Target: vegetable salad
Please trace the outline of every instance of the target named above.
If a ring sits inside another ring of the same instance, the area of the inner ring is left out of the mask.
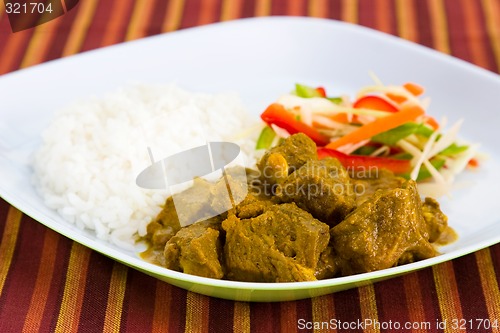
[[[458,135],[463,119],[447,127],[446,117],[438,121],[427,113],[429,98],[423,98],[424,88],[412,82],[396,86],[385,86],[377,80],[377,84],[361,88],[353,99],[348,96],[329,96],[323,87],[312,87],[301,84],[295,84],[295,90],[268,106],[261,116],[266,125],[262,130],[257,143],[256,149],[266,149],[277,143],[279,139],[300,132],[309,136],[318,146],[318,157],[323,158],[328,156],[337,158],[349,171],[354,172],[370,167],[384,168],[406,178],[416,180],[422,192],[429,195],[440,196],[449,192],[457,175],[466,168],[478,166],[477,146],[459,140]]]

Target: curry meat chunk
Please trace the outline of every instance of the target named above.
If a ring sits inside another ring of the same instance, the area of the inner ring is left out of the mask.
[[[175,195],[175,199],[171,196],[167,198],[162,209],[155,219],[148,224],[147,229],[147,238],[155,249],[163,249],[168,240],[174,236],[181,228],[180,220],[202,220],[210,217],[214,215],[206,196],[206,192],[210,190],[213,185],[209,182],[201,178],[195,178],[193,186]]]
[[[407,181],[403,178],[395,175],[390,171],[383,169],[367,174],[368,177],[360,178],[355,178],[352,180],[356,189],[356,203],[359,207],[364,202],[372,197],[378,190],[388,190],[398,188],[402,188]],[[424,219],[427,226],[429,237],[429,242],[434,243],[439,241],[441,237],[445,237],[449,233],[454,233],[448,226],[448,217],[441,211],[439,203],[434,199],[426,196],[421,206]],[[404,262],[408,262],[406,259]]]
[[[429,234],[429,239],[430,243],[438,241],[440,237],[448,228],[448,219],[446,215],[441,211],[439,203],[435,200],[431,198],[427,197],[423,203],[422,207],[424,219],[427,225]]]
[[[290,174],[310,160],[317,160],[316,144],[308,137],[302,133],[298,133],[291,136],[282,142],[277,146],[272,148],[266,152],[257,164],[262,179],[265,184],[273,185],[281,182]]]
[[[220,220],[218,217],[209,219],[205,221],[198,222],[183,228],[177,232],[177,234],[168,241],[164,249],[165,265],[167,268],[189,274],[212,278],[221,279],[224,275],[224,270],[220,259],[222,255],[222,247],[220,237]]]
[[[210,191],[210,198],[204,199],[209,202],[210,207],[216,212],[220,214],[224,213],[245,199],[248,193],[247,172],[243,167],[236,166],[223,170],[222,177],[212,184]]]
[[[195,178],[192,186],[181,192],[167,198],[163,208],[153,221],[150,222],[147,227],[147,238],[155,249],[163,249],[168,240],[174,236],[181,228],[181,221],[188,222],[202,221],[217,215],[221,212],[225,211],[232,206],[231,198],[236,199],[244,198],[246,188],[246,184],[242,184],[246,179],[241,180],[234,176],[236,169],[229,169],[226,176],[213,183],[201,178]],[[230,188],[228,184],[232,184]]]
[[[276,190],[276,196],[285,202],[294,202],[301,208],[311,213],[313,216],[321,221],[333,226],[340,222],[356,207],[355,200],[356,196],[353,190],[349,175],[345,169],[337,159],[330,158],[326,158],[321,160],[311,160],[306,163],[287,177],[283,184],[279,185]]]
[[[365,172],[362,174],[358,174],[353,177],[352,181],[355,188],[356,198],[356,203],[358,206],[371,197],[372,197],[377,190],[387,190],[402,187],[406,180],[404,178],[396,176],[391,171],[384,169],[377,169]]]
[[[332,246],[330,244],[321,254],[315,272],[315,276],[317,280],[332,278],[338,275],[339,271],[339,267],[337,257]]]
[[[347,275],[373,271],[388,268],[401,263],[429,258],[436,255],[435,249],[429,242],[429,233],[422,213],[421,200],[417,192],[415,181],[408,181],[402,187],[389,190],[379,190],[361,205],[342,222],[331,229],[332,243],[340,261],[340,267],[342,275]]]
[[[154,249],[163,249],[168,240],[172,238],[181,228],[172,197],[168,197],[163,207],[163,208],[153,221],[150,222],[147,227],[147,232],[146,239],[148,239]]]
[[[329,226],[313,218],[310,214],[291,203],[271,206],[262,214],[256,217],[248,219],[241,219],[234,215],[230,215],[221,225],[226,232],[226,240],[224,251],[228,279],[242,281],[267,282],[287,282],[316,280],[315,274],[317,265],[321,254],[327,247],[329,240]]]
[[[276,203],[275,200],[249,193],[242,202],[237,205],[233,209],[229,211],[229,214],[233,214],[242,219],[246,219],[256,217],[264,213],[271,206]]]
[[[437,254],[434,244],[450,243],[455,235],[436,200],[429,198],[421,199],[414,181],[401,178],[386,170],[374,170],[367,174],[349,174],[337,159],[329,158],[318,160],[315,143],[303,134],[294,134],[268,151],[257,164],[259,171],[228,169],[224,171],[224,177],[213,183],[200,178],[195,180],[192,187],[167,199],[162,211],[148,226],[146,239],[150,242],[155,256],[160,253],[158,263],[170,269],[194,275],[220,279],[260,282],[279,282],[310,281],[379,270],[432,257]]]

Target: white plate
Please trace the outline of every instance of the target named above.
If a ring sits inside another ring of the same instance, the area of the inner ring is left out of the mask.
[[[281,17],[249,19],[190,29],[114,46],[55,61],[0,77],[0,196],[43,224],[70,238],[117,260],[175,285],[212,296],[239,300],[262,301],[281,301],[320,295],[386,278],[455,258],[496,243],[500,241],[500,214],[496,190],[500,188],[500,149],[497,143],[498,123],[500,111],[500,81],[499,76],[459,60],[397,38],[361,27],[329,20]],[[438,117],[445,115],[452,121],[465,117],[462,135],[469,140],[482,143],[481,149],[492,157],[478,171],[465,174],[458,180],[469,182],[469,188],[453,192],[453,197],[441,199],[443,209],[460,237],[457,242],[442,249],[444,254],[434,258],[403,266],[366,274],[314,282],[273,284],[269,283],[247,283],[215,280],[182,274],[149,264],[139,259],[136,253],[125,251],[97,239],[91,233],[82,231],[65,222],[53,211],[47,208],[32,186],[29,158],[40,142],[40,133],[49,122],[54,111],[75,100],[112,91],[128,82],[159,83],[175,82],[188,90],[208,92],[235,91],[240,94],[249,110],[257,116],[265,107],[283,93],[290,90],[295,82],[324,86],[332,93],[353,93],[361,86],[371,84],[368,71],[373,71],[386,83],[399,84],[409,81],[421,83],[432,98],[431,114]]]

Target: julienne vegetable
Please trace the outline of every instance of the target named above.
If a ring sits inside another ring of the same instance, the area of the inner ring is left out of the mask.
[[[413,179],[423,184],[437,197],[449,191],[456,175],[463,171],[466,166],[476,167],[478,163],[475,145],[459,142],[457,134],[463,121],[459,121],[444,132],[446,118],[439,122],[426,113],[428,100],[422,98],[424,87],[411,82],[398,86],[385,86],[380,83],[360,89],[352,101],[348,96],[328,96],[325,88],[296,84],[294,91],[281,97],[261,114],[261,118],[266,124],[257,142],[257,149],[268,148],[276,141],[274,135],[283,138],[299,132],[306,134],[318,145],[318,158],[335,157],[347,168],[354,170],[371,167],[384,168],[404,177]]]
[[[409,172],[411,169],[410,161],[408,160],[374,156],[354,155],[348,155],[334,149],[322,148],[317,149],[319,159],[327,157],[333,157],[338,159],[343,166],[355,172],[365,170],[371,167],[384,168],[389,170],[397,174],[403,174]]]
[[[256,145],[256,149],[268,149],[272,144],[276,136],[276,134],[272,128],[268,126],[265,126],[261,132],[257,141]]]
[[[364,140],[370,139],[374,136],[396,128],[409,122],[415,120],[425,112],[418,106],[411,105],[402,109],[398,112],[395,112],[387,116],[380,118],[368,123],[330,143],[326,145],[327,148],[334,149],[350,144],[354,144]]]
[[[285,109],[282,104],[273,103],[261,114],[261,119],[269,125],[275,125],[285,130],[290,134],[294,134],[301,132],[307,135],[317,144],[321,146],[328,144],[329,140],[327,136],[323,135],[314,128],[304,123],[300,120],[300,115],[297,115]]]

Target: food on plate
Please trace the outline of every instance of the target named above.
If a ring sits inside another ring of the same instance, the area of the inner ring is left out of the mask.
[[[376,80],[377,84],[360,89],[353,100],[346,96],[329,97],[323,87],[315,88],[296,83],[295,91],[283,96],[266,108],[260,117],[267,125],[262,131],[257,144],[258,149],[269,148],[280,139],[296,133],[304,133],[318,145],[318,154],[320,159],[327,156],[337,158],[349,171],[374,166],[390,170],[403,178],[417,180],[420,191],[438,197],[449,192],[457,175],[467,167],[474,167],[478,165],[477,145],[466,143],[458,138],[458,133],[462,123],[461,119],[447,129],[445,117],[439,122],[427,113],[429,99],[423,98],[424,88],[414,83],[409,83],[399,86],[385,86]]]
[[[237,96],[224,94],[211,95],[191,93],[174,86],[142,86],[128,87],[102,98],[83,101],[61,111],[43,134],[43,141],[34,158],[33,164],[35,185],[47,205],[55,210],[67,221],[82,229],[92,230],[99,238],[134,251],[138,242],[145,240],[149,248],[140,255],[146,260],[173,270],[205,277],[240,281],[277,282],[311,281],[380,270],[437,256],[439,246],[452,242],[457,237],[435,198],[449,192],[456,176],[468,166],[475,167],[479,162],[477,146],[458,140],[461,120],[445,131],[446,118],[439,122],[426,113],[428,102],[421,98],[424,89],[413,82],[399,86],[385,86],[381,84],[363,88],[352,101],[346,96],[329,97],[324,89],[297,84],[294,91],[268,106],[261,115],[264,124],[253,125]],[[212,154],[209,142],[235,142],[244,164],[214,167],[213,155],[209,156],[212,173],[216,169],[222,172],[220,179],[196,178],[174,191],[147,189],[138,186],[136,176],[165,158],[203,145]],[[244,180],[235,174],[246,175]]]
[[[253,158],[244,151],[252,151],[255,142],[247,139],[236,142],[232,134],[247,130],[250,120],[237,94],[206,94],[189,92],[174,85],[130,85],[101,97],[86,99],[64,108],[55,115],[51,123],[43,133],[42,142],[33,159],[34,184],[47,206],[57,211],[66,221],[96,234],[99,238],[121,247],[133,250],[138,236],[146,235],[146,226],[159,211],[167,196],[166,192],[145,189],[136,185],[136,178],[140,171],[151,164],[148,148],[152,151],[154,159],[161,159],[210,140],[214,141],[235,141],[242,149],[241,155],[253,163]]]
[[[371,169],[364,173],[349,173],[337,158],[328,156],[318,160],[316,143],[309,137],[301,132],[288,137],[266,151],[256,165],[256,169],[247,169],[248,192],[244,200],[225,213],[204,220],[185,226],[180,225],[172,196],[167,199],[162,210],[147,227],[146,239],[151,246],[143,255],[144,259],[176,271],[212,278],[260,282],[286,282],[309,281],[374,271],[433,257],[438,254],[436,246],[452,239],[453,231],[448,225],[446,215],[441,211],[438,202],[431,198],[420,199],[415,180],[400,177],[386,169]],[[227,180],[223,178],[213,182],[197,178],[191,187],[178,194],[177,200],[191,200],[193,204],[192,214],[209,211],[222,196],[218,191],[225,190]],[[207,187],[209,195],[199,201],[196,192],[207,193]]]

